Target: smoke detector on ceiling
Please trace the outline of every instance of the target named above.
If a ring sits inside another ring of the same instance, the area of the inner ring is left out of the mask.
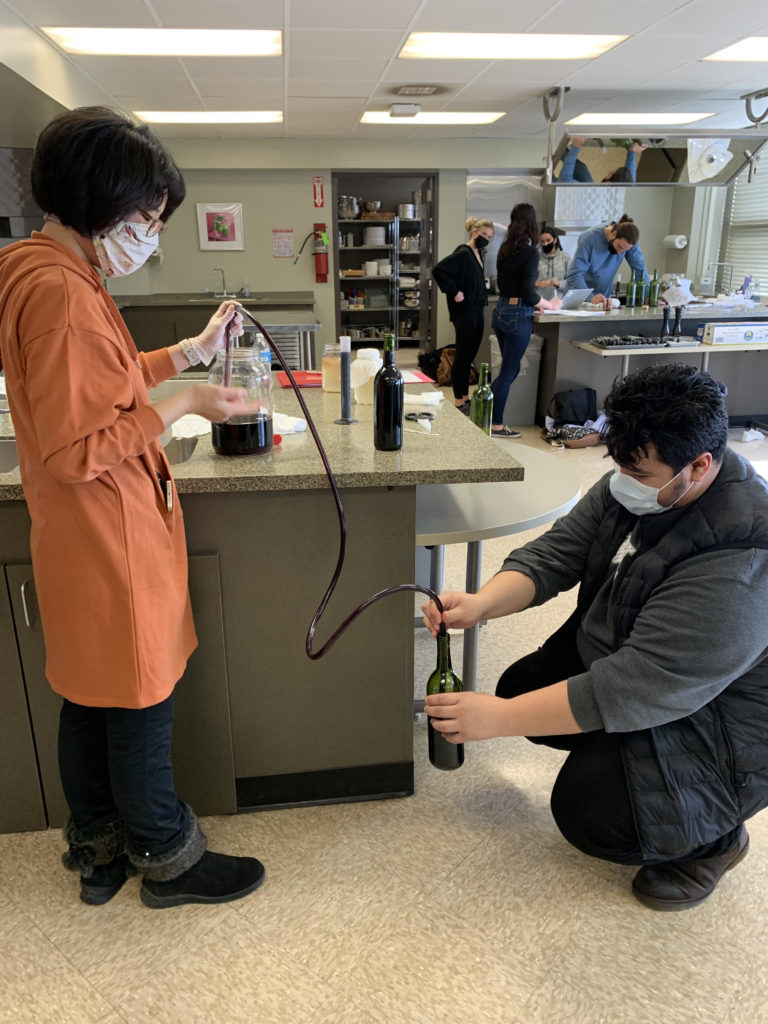
[[[405,118],[414,117],[420,112],[420,105],[415,103],[392,103],[389,108],[390,117],[397,118]]]

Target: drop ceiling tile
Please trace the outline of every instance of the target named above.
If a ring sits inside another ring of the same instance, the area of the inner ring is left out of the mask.
[[[182,58],[185,67],[195,80],[215,79],[223,75],[230,78],[238,78],[248,81],[272,80],[282,78],[285,62],[283,57],[228,57],[224,59],[216,55],[208,57],[186,57]]]
[[[365,108],[364,101],[359,99],[319,97],[294,97],[289,100],[287,111],[291,114],[299,113],[331,118],[336,117],[340,118],[353,117],[359,118]]]
[[[466,82],[471,80],[490,66],[487,62],[471,60],[416,60],[396,59],[386,70],[384,81],[406,84]]]
[[[25,0],[18,7],[25,20],[36,26],[88,26],[111,27],[154,27],[156,23],[144,4],[132,3],[106,4],[98,0],[67,0],[66,5],[60,0]]]
[[[291,0],[290,11],[290,25],[305,29],[346,29],[364,22],[366,29],[382,29],[405,28],[420,6],[419,0],[388,0],[383,4],[365,3],[364,10],[359,0],[322,0],[322,4],[314,0]]]
[[[152,0],[152,6],[157,13],[162,25],[170,27],[238,28],[243,29],[282,29],[284,0],[260,0],[256,3],[251,0],[218,0],[214,4],[190,2],[190,0]],[[142,2],[136,7],[145,7]]]
[[[516,60],[512,61],[496,61],[482,69],[478,68],[479,74],[477,80],[489,83],[494,82],[501,84],[508,82],[518,83],[535,82],[547,83],[543,88],[549,88],[562,81],[570,74],[580,69],[590,67],[593,62],[580,60],[576,61]]]
[[[693,28],[696,33],[711,33],[720,37],[720,48],[751,34],[758,34],[761,29],[768,27],[768,2],[764,0],[730,0],[727,4],[716,0],[693,0],[688,4],[683,4],[659,21],[658,30],[665,34],[687,35]]]
[[[390,59],[403,36],[399,30],[389,30],[367,31],[361,28],[340,30],[308,29],[292,29],[288,31],[287,50],[291,59],[304,60],[321,59],[326,63],[348,59],[351,54],[361,58]]]
[[[188,78],[179,59],[174,57],[105,56],[93,55],[73,57],[73,63],[110,92],[113,83],[122,83],[131,79],[135,83],[183,81]]]
[[[289,83],[289,97],[316,97],[355,98],[367,100],[376,86],[376,80],[338,80],[306,79],[299,82],[295,81]]]
[[[353,55],[343,60],[338,60],[330,63],[317,58],[309,60],[289,58],[289,79],[292,89],[297,82],[302,88],[305,81],[318,79],[340,80],[354,82],[368,80],[375,75],[377,81],[386,67],[386,60],[359,58],[353,50]]]
[[[652,2],[645,0],[641,3],[617,3],[613,0],[599,0],[595,2],[574,3],[570,0],[565,4],[558,6],[538,21],[533,31],[548,33],[631,35],[653,28],[660,18],[665,17],[673,7],[685,6],[686,0],[659,0]]]
[[[461,2],[449,3],[444,0],[429,0],[414,23],[412,31],[453,32],[524,32],[539,18],[552,9],[561,6],[551,0],[528,0],[524,3],[516,3],[509,0],[482,0],[482,4]]]

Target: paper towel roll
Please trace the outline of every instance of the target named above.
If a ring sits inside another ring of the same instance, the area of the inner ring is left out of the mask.
[[[688,241],[687,236],[681,234],[676,235],[668,235],[664,237],[663,242],[664,247],[672,249],[681,250],[687,247]]]

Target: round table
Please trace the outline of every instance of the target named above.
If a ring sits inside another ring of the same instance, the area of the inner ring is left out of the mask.
[[[432,548],[430,563],[430,589],[439,594],[443,588],[445,544],[467,543],[466,591],[474,594],[480,587],[483,540],[525,531],[555,520],[573,507],[582,492],[579,474],[559,455],[543,452],[530,446],[506,441],[501,442],[524,468],[524,480],[512,482],[418,485],[416,491],[416,545]],[[463,675],[464,689],[476,689],[477,654],[479,625],[464,630]]]

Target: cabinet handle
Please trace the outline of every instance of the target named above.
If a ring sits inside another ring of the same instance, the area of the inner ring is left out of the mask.
[[[20,591],[25,622],[27,627],[31,629],[33,624],[31,618],[27,602],[27,598],[26,589],[30,582],[29,580],[25,580],[21,585]]]

